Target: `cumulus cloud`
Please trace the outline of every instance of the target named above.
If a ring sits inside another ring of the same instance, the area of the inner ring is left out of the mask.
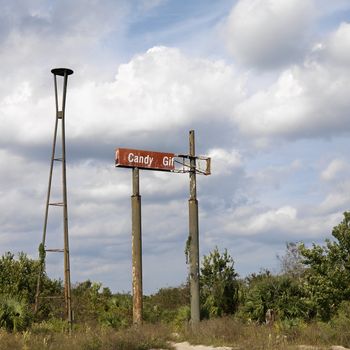
[[[202,252],[209,252],[215,244],[233,251],[243,271],[255,271],[266,262],[262,260],[267,249],[272,255],[288,240],[307,240],[324,238],[341,218],[341,212],[350,205],[346,197],[350,187],[346,180],[348,148],[330,139],[349,131],[348,115],[349,105],[347,93],[350,78],[348,70],[348,25],[345,21],[314,45],[307,55],[309,20],[313,20],[312,1],[240,0],[233,10],[227,24],[228,44],[235,60],[245,64],[239,67],[218,57],[218,52],[192,57],[188,52],[199,52],[198,45],[193,51],[156,45],[168,34],[152,26],[157,38],[148,50],[140,47],[123,53],[124,63],[119,65],[119,49],[113,46],[129,19],[121,18],[128,10],[127,1],[107,2],[105,7],[93,2],[61,2],[48,7],[46,1],[4,3],[0,25],[0,51],[4,63],[1,67],[0,104],[1,129],[0,148],[0,173],[1,245],[3,250],[24,250],[36,257],[41,235],[54,117],[53,81],[49,69],[58,62],[71,66],[76,72],[69,79],[67,102],[67,137],[69,212],[73,280],[91,279],[104,281],[115,289],[130,289],[130,211],[131,177],[129,169],[115,169],[113,165],[114,148],[122,146],[180,153],[188,153],[188,129],[196,129],[196,152],[212,157],[212,176],[197,176]],[[184,281],[186,277],[183,252],[188,233],[188,174],[173,174],[141,171],[145,274],[149,290]],[[50,216],[49,247],[58,248],[62,245],[62,214],[58,211]],[[152,16],[161,13],[163,0],[140,1],[141,8],[136,6],[136,17],[157,7]],[[61,277],[60,262],[51,255],[48,264],[49,272]],[[217,11],[202,23],[213,23],[221,12]],[[196,46],[199,37],[208,38],[201,33],[187,39]],[[329,143],[314,143],[314,137],[329,137]],[[107,51],[113,56],[107,62],[101,58]],[[52,193],[59,198],[60,181]],[[256,149],[256,145],[270,144],[270,148]],[[117,271],[120,279],[116,281],[110,272]],[[71,9],[66,17],[60,15],[67,7]],[[324,158],[324,149],[334,150]],[[104,75],[105,63],[112,68]],[[166,262],[165,255],[171,256],[171,261]],[[141,18],[142,25],[146,25],[147,19]],[[247,72],[252,66],[260,69]],[[157,281],[151,278],[156,273]]]
[[[231,245],[235,239],[246,239],[253,236],[257,241],[266,242],[283,243],[289,241],[297,241],[299,240],[310,241],[319,239],[328,235],[334,225],[338,223],[341,217],[340,213],[329,212],[327,213],[319,211],[311,215],[310,208],[304,207],[299,211],[297,207],[289,205],[271,207],[267,207],[260,204],[251,203],[248,205],[243,205],[237,208],[228,210],[221,213],[215,222],[218,227],[222,227],[223,237]],[[213,234],[212,232],[207,234],[210,238]]]
[[[224,149],[217,148],[209,151],[208,155],[212,160],[212,168],[216,170],[214,170],[214,176],[219,175],[224,175],[231,174],[233,169],[242,167],[242,157],[237,150],[233,150],[230,152]]]
[[[134,57],[129,63],[121,65],[114,81],[110,83],[98,84],[91,82],[86,83],[81,86],[69,88],[67,111],[67,129],[72,140],[83,139],[100,138],[102,143],[117,138],[126,143],[125,135],[168,131],[181,128],[190,124],[215,120],[216,124],[227,119],[235,103],[243,97],[243,88],[231,67],[223,62],[188,58],[178,50],[164,47],[156,47],[143,54]],[[50,122],[47,116],[47,111],[52,110],[53,98],[45,97],[35,105],[29,99],[31,90],[27,83],[24,83],[10,95],[6,97],[0,105],[6,118],[4,126],[9,130],[8,135],[16,133],[16,140],[32,142],[42,142],[47,137]],[[35,123],[28,115],[36,115]],[[70,80],[74,82],[74,74]]]
[[[328,44],[322,49],[323,57],[328,57],[326,61],[319,55],[310,55],[302,65],[295,65],[284,70],[280,74],[276,82],[265,88],[257,91],[237,106],[233,117],[242,133],[253,136],[258,140],[267,140],[272,137],[288,139],[323,137],[349,132],[348,113],[350,103],[346,91],[350,81],[350,74],[346,67],[339,67],[337,63],[339,54],[336,58],[334,48],[342,46],[342,36],[336,35],[339,31],[343,32],[343,25],[325,42],[333,44]],[[342,62],[347,61],[342,54]]]
[[[228,19],[226,37],[228,49],[237,60],[247,65],[251,65],[259,67],[274,67],[289,63],[298,58],[305,50],[308,37],[308,33],[313,16],[313,1],[309,0],[291,0],[287,1],[275,0],[240,0],[234,7]]]
[[[332,33],[324,43],[320,43],[315,47],[315,51],[323,58],[328,62],[339,65],[343,68],[344,66],[349,68],[350,62],[350,23],[344,22],[341,23],[336,31]]]
[[[0,97],[9,91],[14,90],[25,81],[29,82],[34,87],[32,100],[48,95],[48,87],[50,82],[47,78],[51,69],[57,66],[66,66],[74,69],[79,67],[78,79],[84,80],[94,74],[95,81],[105,75],[106,67],[110,67],[106,62],[100,65],[96,63],[100,60],[105,60],[106,51],[102,43],[113,33],[113,38],[118,38],[124,29],[126,15],[130,10],[130,6],[125,1],[105,1],[101,4],[95,1],[66,1],[52,2],[31,0],[27,1],[1,1],[0,26],[0,53],[2,60],[0,71],[2,78],[2,84],[0,84]],[[117,61],[117,55],[113,58]],[[9,67],[17,67],[10,70]]]

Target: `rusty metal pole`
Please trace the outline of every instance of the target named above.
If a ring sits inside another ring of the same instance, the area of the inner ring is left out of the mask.
[[[133,300],[133,323],[137,325],[141,325],[143,316],[142,315],[143,307],[142,276],[142,248],[141,225],[141,197],[139,193],[139,168],[133,168],[132,173],[133,193],[131,197],[132,215],[132,278]]]
[[[70,266],[69,249],[68,222],[67,195],[66,165],[66,158],[65,135],[65,109],[66,99],[68,72],[67,70],[63,70],[62,74],[64,78],[63,90],[62,107],[61,113],[59,112],[57,113],[61,114],[62,138],[62,174],[63,196],[63,204],[64,236],[64,272],[65,294],[66,313],[70,332],[72,329],[72,319],[71,296]],[[56,70],[53,70],[53,74],[57,74]]]
[[[71,297],[70,265],[69,254],[68,218],[67,199],[66,159],[65,134],[65,111],[67,88],[68,76],[74,73],[72,70],[67,68],[56,68],[51,70],[54,76],[56,115],[53,143],[49,177],[48,189],[46,202],[44,224],[42,242],[39,248],[40,262],[39,273],[37,283],[35,306],[35,312],[37,312],[39,303],[40,294],[41,280],[45,266],[45,256],[46,252],[64,252],[64,293],[66,317],[69,327],[69,331],[71,331],[73,318],[72,316]],[[64,245],[63,249],[45,249],[49,206],[63,207],[63,239]],[[60,162],[62,165],[62,202],[50,202],[51,191],[54,161]],[[56,147],[58,127],[60,123],[61,131],[62,154],[60,157],[56,157]],[[59,106],[57,80],[57,76],[63,77],[63,84],[61,106]]]
[[[194,330],[200,321],[200,298],[199,275],[199,237],[198,214],[198,204],[196,186],[196,169],[195,146],[195,135],[194,130],[190,130],[189,135],[189,145],[190,167],[190,188],[189,211],[189,234],[190,248],[189,252],[190,274],[191,309],[191,325]]]
[[[47,228],[49,207],[51,192],[54,162],[55,158],[56,146],[58,126],[59,117],[58,112],[58,102],[57,85],[57,81],[56,76],[54,80],[55,91],[56,113],[54,132],[51,157],[49,177],[47,194],[45,210],[44,222],[42,239],[41,248],[41,253],[39,250],[39,255],[44,254],[44,256],[40,256],[40,261],[39,272],[37,280],[35,303],[35,309],[34,307],[35,314],[38,310],[39,306],[39,300],[41,284],[42,275],[45,268],[44,263],[45,265],[45,248]]]

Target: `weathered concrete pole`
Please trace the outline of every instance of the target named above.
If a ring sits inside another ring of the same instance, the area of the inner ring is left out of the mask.
[[[142,299],[143,295],[142,288],[142,249],[141,226],[141,197],[139,193],[139,168],[133,168],[132,171],[133,193],[131,197],[132,213],[132,278],[133,300],[133,323],[137,325],[142,325],[142,316],[143,304]]]
[[[190,167],[190,188],[189,211],[189,231],[190,249],[189,253],[190,271],[190,281],[191,303],[191,322],[192,328],[195,328],[198,324],[200,320],[200,299],[199,276],[199,238],[198,215],[198,204],[196,190],[196,169],[195,146],[195,135],[194,130],[190,130],[189,135],[189,145]]]

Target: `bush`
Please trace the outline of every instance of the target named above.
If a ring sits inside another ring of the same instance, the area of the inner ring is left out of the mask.
[[[333,329],[336,330],[338,341],[340,344],[346,347],[350,347],[350,326],[349,328],[350,320],[350,302],[348,301],[343,301],[340,305],[338,309],[337,314],[331,319],[330,324]]]
[[[265,320],[265,316],[268,309],[273,309],[277,315],[281,320],[308,319],[308,301],[306,298],[305,293],[300,284],[292,278],[288,276],[272,276],[267,270],[258,275],[252,275],[247,280],[248,286],[245,298],[245,304],[242,311],[247,314],[250,319],[258,321],[262,324]]]
[[[226,250],[221,254],[217,247],[208,256],[204,256],[202,265],[200,278],[201,292],[201,303],[203,306],[203,312],[205,317],[216,317],[226,315],[234,314],[238,306],[238,286],[237,278],[238,274],[235,272],[233,260]]]
[[[182,312],[183,308],[188,308],[190,301],[190,296],[189,287],[187,284],[176,287],[163,288],[153,295],[144,297],[144,319],[146,322],[155,323],[162,322],[169,323],[173,323],[176,318],[181,317],[177,315]]]
[[[125,327],[132,324],[132,297],[128,294],[117,294],[113,295],[108,288],[102,288],[101,283],[94,283],[88,280],[78,284],[72,289],[73,299],[73,308],[76,322],[81,323],[86,323],[95,326],[98,324],[114,328]]]
[[[30,325],[32,318],[29,308],[27,304],[24,300],[2,295],[0,298],[0,327],[4,328],[9,331],[22,331],[26,329]]]

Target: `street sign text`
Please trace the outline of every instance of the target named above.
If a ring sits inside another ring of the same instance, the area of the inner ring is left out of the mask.
[[[118,167],[128,167],[153,170],[168,171],[173,171],[175,168],[174,164],[174,160],[175,154],[171,153],[167,153],[150,151],[121,148],[117,148],[115,156],[115,165]]]

